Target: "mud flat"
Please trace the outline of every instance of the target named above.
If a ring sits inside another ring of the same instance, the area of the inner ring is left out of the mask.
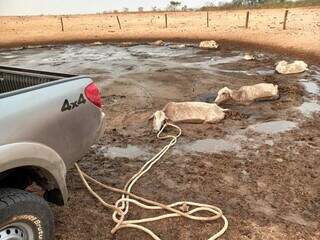
[[[144,162],[166,143],[157,140],[147,119],[156,110],[160,109],[169,101],[212,101],[218,89],[224,86],[233,88],[261,82],[271,82],[279,85],[280,97],[277,101],[256,103],[249,106],[229,105],[222,106],[232,110],[222,123],[201,125],[181,124],[183,134],[174,148],[134,187],[133,192],[145,197],[166,203],[183,199],[214,204],[222,208],[230,223],[229,229],[221,239],[243,240],[252,239],[320,239],[319,223],[320,211],[320,173],[319,156],[320,152],[319,101],[320,65],[310,63],[310,70],[301,74],[285,76],[274,73],[274,63],[279,60],[292,60],[286,56],[256,51],[251,52],[257,56],[257,61],[246,61],[242,59],[244,53],[237,48],[225,50],[210,51],[193,48],[173,49],[168,46],[158,47],[147,45],[132,46],[77,44],[15,50],[0,50],[0,60],[2,64],[65,72],[90,74],[102,90],[108,123],[104,136],[86,155],[80,162],[81,167],[89,174],[104,182],[120,188],[141,167]],[[111,212],[100,205],[87,193],[74,169],[68,173],[68,184],[70,192],[70,201],[67,207],[54,207],[56,223],[56,240],[93,239],[102,240],[109,239],[150,239],[142,233],[132,230],[121,230],[113,237],[110,232],[114,225],[111,219]],[[147,225],[163,239],[205,239],[219,228],[219,223],[198,223],[181,219],[171,219]],[[115,201],[120,196],[97,188],[98,192],[109,201]],[[149,214],[134,208],[130,217],[145,217]]]
[[[245,28],[246,10],[222,11],[215,11],[209,12],[209,27],[207,27],[207,12],[129,13],[86,15],[62,16],[4,17],[0,17],[0,47],[11,47],[41,44],[52,44],[72,42],[119,41],[139,41],[165,39],[163,40],[196,41],[204,39],[214,39],[225,44],[258,48],[298,55],[305,59],[310,58],[319,61],[320,51],[320,7],[313,7],[309,8],[294,8],[289,10],[286,30],[283,30],[283,25],[285,9],[270,9],[250,10],[249,24],[247,29]],[[168,17],[168,24],[165,28],[165,13]],[[116,19],[118,15],[121,25],[121,30]],[[61,18],[63,22],[63,30],[62,32]]]

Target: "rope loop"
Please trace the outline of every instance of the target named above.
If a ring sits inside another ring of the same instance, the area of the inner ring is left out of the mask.
[[[220,231],[209,238],[208,240],[214,240],[224,234],[228,227],[228,221],[220,208],[212,205],[186,201],[177,202],[167,205],[135,195],[131,192],[134,185],[143,175],[149,171],[156,162],[160,160],[167,151],[176,144],[178,138],[181,136],[182,132],[181,128],[176,125],[169,123],[165,123],[158,133],[157,138],[162,140],[167,139],[171,139],[169,143],[165,146],[153,157],[144,164],[138,172],[131,177],[122,189],[115,188],[102,183],[83,172],[77,163],[75,165],[82,181],[89,192],[100,202],[107,208],[113,209],[112,219],[116,224],[111,231],[112,235],[122,228],[134,228],[145,232],[155,240],[161,240],[158,236],[149,229],[139,224],[155,221],[158,221],[166,218],[183,217],[198,221],[214,221],[219,219],[223,219],[224,225]],[[135,205],[143,209],[152,210],[164,210],[168,212],[158,216],[140,219],[126,220],[125,218],[129,211],[130,207],[130,203]],[[114,205],[105,202],[91,187],[88,182],[88,181],[92,182],[107,190],[122,194],[120,199],[118,199]],[[162,135],[167,126],[173,127],[178,130],[177,135]],[[207,212],[209,216],[200,216],[195,214],[201,212]]]

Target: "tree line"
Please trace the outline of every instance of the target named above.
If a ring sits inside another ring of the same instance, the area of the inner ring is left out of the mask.
[[[233,0],[230,2],[226,2],[228,3],[222,2],[216,4],[213,2],[209,2],[199,10],[211,10],[222,9],[253,8],[274,8],[285,7],[289,8],[290,7],[311,6],[320,5],[320,0],[299,0],[295,1],[289,0]]]
[[[152,7],[151,11],[155,12],[160,11],[199,11],[197,10],[205,11],[222,9],[253,8],[267,8],[288,7],[311,6],[320,5],[320,0],[298,0],[294,1],[290,0],[233,0],[230,2],[219,2],[217,5],[216,2],[209,2],[204,6],[199,9],[194,9],[190,8],[186,5],[182,5],[182,2],[178,1],[169,1],[167,6],[163,9],[159,8],[156,6]],[[144,7],[140,7],[136,10],[139,12],[145,11]],[[129,12],[129,9],[125,7],[122,10],[122,12]],[[118,12],[118,10],[114,10],[113,12]],[[107,13],[106,11],[102,13]]]

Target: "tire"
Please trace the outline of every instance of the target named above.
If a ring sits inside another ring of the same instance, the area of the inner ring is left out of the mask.
[[[22,190],[7,188],[3,189],[0,189],[0,240],[4,239],[33,240],[52,240],[54,232],[54,224],[53,215],[47,202],[43,199],[31,193]]]

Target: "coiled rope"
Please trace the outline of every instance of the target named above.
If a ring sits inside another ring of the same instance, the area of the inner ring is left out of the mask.
[[[166,218],[183,217],[194,220],[201,221],[213,221],[222,218],[224,222],[224,226],[219,232],[207,239],[210,240],[214,240],[224,234],[228,226],[228,222],[221,209],[213,205],[182,201],[181,202],[177,202],[167,205],[141,197],[131,193],[131,190],[134,185],[144,174],[148,172],[155,163],[160,160],[163,155],[173,146],[175,145],[182,132],[180,128],[174,124],[166,123],[157,134],[157,139],[171,139],[169,143],[160,150],[156,155],[146,162],[138,172],[132,176],[130,180],[125,185],[123,190],[106,185],[91,177],[82,171],[76,162],[75,166],[84,184],[90,193],[104,206],[113,210],[112,220],[117,224],[111,231],[112,234],[116,233],[119,229],[126,228],[133,228],[141,230],[150,235],[155,240],[161,240],[156,234],[149,229],[139,224],[160,220]],[[126,220],[125,218],[129,211],[130,203],[134,204],[144,209],[153,210],[166,210],[168,213],[153,217],[131,220]],[[114,192],[122,194],[121,198],[113,205],[106,202],[92,189],[88,182],[89,181],[101,187]],[[163,131],[168,125],[178,130],[178,135],[169,135],[163,136],[161,135]],[[196,216],[196,212],[207,212],[211,214],[208,216]]]

